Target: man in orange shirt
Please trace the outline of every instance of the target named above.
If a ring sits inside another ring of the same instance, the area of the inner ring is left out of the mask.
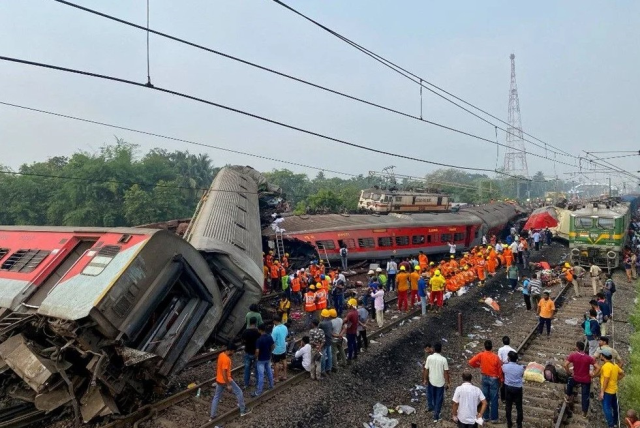
[[[232,369],[231,357],[237,349],[237,345],[230,343],[225,351],[218,355],[217,363],[216,387],[211,406],[210,415],[210,421],[216,418],[218,404],[225,389],[235,394],[238,402],[241,416],[245,416],[252,411],[246,407],[244,400],[243,393],[240,387],[236,384],[231,375]]]
[[[469,366],[481,369],[482,377],[481,389],[486,398],[489,403],[483,415],[484,420],[491,420],[492,423],[498,423],[498,397],[501,383],[503,382],[502,362],[496,353],[492,353],[492,344],[491,340],[485,340],[484,345],[485,351],[477,354],[469,360]]]
[[[546,323],[547,337],[548,339],[550,335],[551,324],[551,320],[556,310],[554,302],[549,298],[550,292],[546,289],[543,294],[543,298],[538,303],[537,313],[539,317],[538,334],[541,335],[543,331],[543,327]]]
[[[409,274],[406,270],[405,266],[401,266],[399,272],[396,277],[397,301],[399,311],[408,311],[408,306],[407,296],[410,286],[410,281]]]
[[[428,257],[424,253],[423,251],[419,251],[419,255],[418,258],[419,264],[421,271],[423,271],[428,268],[429,260],[428,262]]]
[[[410,275],[410,287],[411,291],[410,296],[410,307],[414,307],[415,303],[419,301],[418,294],[418,282],[420,278],[420,266],[416,266],[413,271]]]

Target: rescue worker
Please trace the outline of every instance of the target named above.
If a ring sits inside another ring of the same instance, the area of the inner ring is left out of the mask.
[[[388,279],[387,276],[379,266],[377,269],[376,267],[376,280],[380,287],[386,290],[387,286]]]
[[[287,269],[289,268],[289,253],[285,253],[285,254],[282,258],[282,263],[281,263],[284,268]]]
[[[287,297],[289,300],[291,297],[291,291],[290,287],[291,279],[284,268],[282,268],[281,271],[281,289],[282,291]]]
[[[512,250],[509,246],[505,246],[503,251],[505,262],[507,269],[510,265],[514,263],[514,255]]]
[[[316,301],[316,319],[320,319],[320,315],[322,310],[327,309],[327,303],[328,295],[326,290],[321,283],[317,283],[315,287],[316,291],[315,293]]]
[[[476,262],[475,266],[476,274],[478,278],[480,287],[484,286],[486,278],[485,263],[485,262],[484,258],[480,255],[480,256],[476,258]]]
[[[443,293],[445,286],[446,280],[441,274],[440,270],[436,270],[433,277],[429,280],[429,284],[431,289],[430,300],[432,307],[435,303],[435,309],[438,313],[443,304]]]
[[[291,304],[291,303],[286,294],[282,294],[280,298],[278,305],[277,312],[281,320],[282,324],[287,324],[288,322]]]
[[[273,292],[277,292],[281,284],[281,272],[278,260],[274,260],[270,267],[271,279],[271,291]]]
[[[408,310],[407,294],[410,287],[410,282],[409,275],[406,270],[405,266],[401,266],[399,272],[396,277],[397,298],[398,306],[398,310],[402,311],[404,307],[404,311]]]
[[[269,251],[269,252],[265,257],[265,264],[267,265],[270,269],[273,263],[273,251]]]
[[[487,264],[486,264],[489,275],[495,275],[497,267],[498,262],[497,259],[497,255],[496,253],[490,245],[488,248],[489,249],[489,253],[487,257]]]
[[[428,257],[424,253],[423,251],[419,251],[418,260],[421,271],[423,271],[426,269],[427,269],[429,261],[428,262]]]
[[[267,294],[268,292],[270,281],[270,269],[265,263],[263,266],[263,279],[264,277],[263,284],[263,294]]]
[[[300,304],[301,302],[301,280],[298,273],[294,273],[293,277],[291,280],[291,300],[292,300],[294,304]]]
[[[410,307],[412,307],[419,301],[418,292],[418,282],[420,279],[420,265],[415,266],[413,271],[410,275]]]
[[[316,298],[315,287],[312,283],[308,288],[308,290],[304,297],[304,308],[306,315],[305,325],[305,329],[308,329],[311,324],[311,321],[315,319],[316,305]]]
[[[562,273],[564,274],[564,278],[567,284],[568,283],[572,283],[574,288],[575,296],[576,297],[580,297],[580,292],[578,284],[574,277],[573,270],[570,264],[569,263],[565,263],[563,267]]]

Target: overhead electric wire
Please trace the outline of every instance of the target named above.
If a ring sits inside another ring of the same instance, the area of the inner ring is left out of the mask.
[[[418,116],[386,106],[340,91],[267,67],[190,41],[162,32],[136,24],[132,22],[64,0],[53,0],[56,2],[129,26],[161,37],[221,56],[228,59],[304,84],[320,90],[324,91],[389,112],[396,114],[453,132],[457,133],[486,142],[500,146],[509,147],[505,144],[486,138],[436,122],[422,118],[422,113]],[[537,156],[537,155],[522,149],[516,148],[512,149]]]
[[[189,140],[141,130],[123,126],[93,120],[39,109],[2,101],[0,101],[0,105],[8,106],[21,109],[83,122],[146,135],[169,140],[232,153],[295,166],[326,172],[353,177],[357,177],[357,174],[350,173],[323,168],[266,156],[241,151]]]
[[[302,128],[222,104],[209,100],[168,89],[156,86],[148,86],[142,83],[137,82],[122,78],[48,64],[4,56],[0,56],[0,60],[55,70],[122,83],[165,93],[216,107],[265,122],[337,143],[342,145],[389,156],[444,167],[475,171],[488,172],[493,172],[509,176],[512,175],[499,171],[495,171],[492,169],[463,166],[431,161],[410,156],[378,149],[351,142]],[[515,178],[520,177],[511,176]]]
[[[271,0],[279,5],[287,9],[324,30],[362,52],[401,75],[465,111],[479,119],[493,126],[497,125],[428,87],[424,84],[431,86],[465,104],[502,123],[510,127],[509,123],[495,116],[467,101],[449,92],[419,76],[349,39],[315,20],[300,12],[294,8],[279,0]],[[576,156],[557,147],[547,143],[530,134],[525,132],[521,129],[513,127],[513,129],[517,130],[530,137],[544,144],[557,150],[556,153],[572,157]],[[523,138],[523,140],[541,148],[545,148],[527,139]],[[516,135],[504,128],[497,127],[505,132]]]

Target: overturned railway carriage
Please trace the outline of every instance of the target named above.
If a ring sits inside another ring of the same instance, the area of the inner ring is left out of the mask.
[[[249,167],[234,166],[223,168],[216,176],[209,190],[200,204],[184,236],[206,259],[212,272],[221,286],[223,305],[222,317],[215,330],[215,337],[220,341],[234,340],[245,325],[245,316],[251,304],[259,302],[262,294],[263,273],[262,263],[261,212],[266,213],[280,202],[279,189],[269,187],[262,176],[255,170]]]
[[[340,259],[340,248],[344,246],[348,249],[349,260],[371,260],[388,258],[393,255],[402,257],[415,254],[421,250],[428,254],[444,253],[449,251],[448,242],[455,243],[460,251],[481,244],[482,236],[488,234],[500,235],[511,221],[519,217],[524,212],[520,207],[509,203],[495,203],[475,207],[463,208],[454,213],[392,214],[383,216],[367,215],[343,215],[337,214],[287,217],[279,226],[284,229],[283,236],[284,246],[294,257],[306,253],[311,246],[317,251],[321,258],[336,261]],[[268,229],[263,233],[272,234]]]
[[[628,229],[631,222],[631,209],[637,198],[625,202],[611,200],[603,202],[593,202],[586,206],[570,213],[571,219],[569,227],[569,243],[572,263],[587,266],[593,263],[608,269],[616,269],[620,264],[622,251],[627,243],[628,237]]]
[[[210,336],[222,314],[222,301],[217,282],[206,262],[194,248],[176,235],[162,230],[47,227],[1,227],[0,232],[0,357],[5,389],[34,403],[38,409],[49,411],[70,404],[85,422],[97,417],[130,410],[162,383],[164,379],[180,370]]]

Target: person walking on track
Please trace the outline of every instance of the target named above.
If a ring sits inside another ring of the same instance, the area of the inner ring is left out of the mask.
[[[217,361],[216,386],[210,409],[210,420],[216,419],[218,405],[221,397],[225,389],[230,392],[234,393],[237,399],[240,410],[240,415],[244,416],[250,413],[252,411],[247,408],[245,404],[242,390],[235,382],[232,378],[231,358],[237,349],[237,345],[230,343],[225,350],[225,351],[219,354]]]
[[[524,366],[517,364],[518,354],[514,351],[509,351],[508,356],[508,363],[503,365],[502,369],[504,373],[505,395],[505,405],[507,425],[508,428],[513,428],[512,415],[512,407],[515,403],[516,409],[516,424],[517,428],[523,428],[523,386]]]
[[[597,364],[596,360],[585,352],[585,346],[583,340],[576,342],[576,350],[569,355],[563,364],[565,370],[569,376],[567,381],[566,400],[570,406],[578,393],[573,390],[581,387],[581,404],[583,417],[587,417],[589,406],[590,392],[591,384],[590,367],[593,366],[597,368]]]
[[[442,344],[438,342],[434,344],[434,353],[426,358],[423,383],[429,388],[428,396],[433,405],[433,409],[429,409],[429,401],[427,404],[427,411],[433,411],[433,422],[436,423],[440,421],[440,415],[444,398],[445,387],[450,388],[450,380],[448,362],[446,358],[441,355],[442,348]]]
[[[549,338],[551,329],[551,321],[556,310],[554,302],[549,298],[550,294],[549,290],[545,290],[543,294],[543,298],[539,301],[537,309],[537,314],[539,317],[538,334],[541,335],[543,331],[543,327],[546,325],[547,334],[547,338]]]
[[[462,375],[463,384],[457,387],[453,395],[452,414],[452,418],[459,428],[477,428],[477,420],[481,419],[487,408],[487,401],[482,391],[477,387],[471,384],[472,378],[472,374],[465,370]]]
[[[612,360],[612,354],[606,350],[601,352],[601,357],[602,365],[594,372],[594,377],[600,375],[600,387],[599,400],[602,401],[603,412],[609,428],[614,428],[618,423],[618,402],[617,397],[618,387],[618,383],[624,376],[623,370],[616,364]]]

